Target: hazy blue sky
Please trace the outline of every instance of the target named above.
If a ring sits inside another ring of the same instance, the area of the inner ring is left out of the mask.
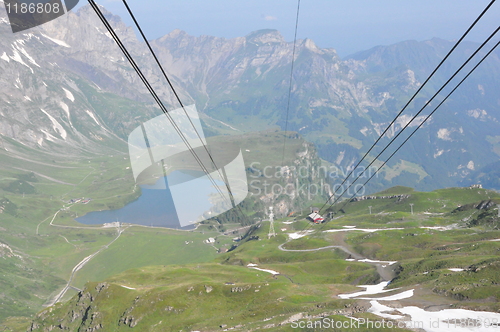
[[[423,40],[435,37],[451,40],[458,39],[466,29],[491,0],[302,0],[299,22],[298,38],[311,38],[321,47],[333,47],[342,56],[383,44],[390,44],[408,39]],[[258,29],[271,28],[279,30],[289,42],[293,39],[297,1],[292,0],[128,0],[128,5],[132,8],[149,39],[155,39],[177,28],[196,36],[207,35],[229,38],[246,35]],[[495,3],[476,31],[467,39],[478,41],[493,31],[500,21],[500,3]],[[110,11],[122,17],[127,24],[132,24],[120,0],[96,0]],[[86,0],[80,0],[79,6],[86,4]]]

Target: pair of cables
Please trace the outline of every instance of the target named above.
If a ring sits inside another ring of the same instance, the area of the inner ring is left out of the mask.
[[[222,199],[227,201],[227,197],[222,192],[210,173],[208,169],[191,145],[164,105],[160,98],[131,55],[123,43],[94,0],[87,0],[118,46],[129,62],[149,92],[169,121],[172,126],[179,136],[203,171],[207,175],[213,186],[218,192]],[[224,177],[203,140],[201,136],[184,106],[179,96],[159,60],[142,30],[132,11],[125,0],[123,0],[124,5],[131,16],[142,37],[154,58],[163,75],[173,92],[196,134],[209,158],[213,166],[217,171],[226,186],[230,199],[229,204],[234,205],[233,194],[229,185],[228,180]]]
[[[368,168],[374,164],[378,159],[392,144],[417,118],[423,111],[445,88],[462,70],[482,49],[495,35],[500,29],[498,27],[476,50],[445,83],[424,105],[412,118],[391,140],[384,148],[370,163],[367,167]],[[463,80],[455,86],[451,93],[447,95],[441,103],[432,111],[430,115],[434,114],[434,113],[446,100],[463,82]],[[398,147],[396,151],[400,149],[415,132],[428,120],[430,116],[427,116],[423,121],[405,141]],[[344,190],[343,194],[349,190],[354,184],[365,172],[361,172],[351,184]],[[482,63],[486,58],[496,47],[496,44],[480,61],[478,64]],[[465,77],[468,78],[477,67],[476,65]],[[339,200],[342,195],[340,195],[330,206],[334,204]],[[385,165],[386,161],[379,169]],[[374,175],[379,171],[377,170]]]
[[[324,204],[320,209],[320,213],[329,203],[335,196],[338,190],[343,186],[363,161],[367,158],[369,154],[377,144],[385,135],[409,105],[412,102],[438,70],[454,51],[478,22],[491,7],[496,0],[492,0],[467,30],[433,71],[396,116],[355,166],[349,173],[337,189]],[[362,172],[360,172],[353,182],[330,204],[330,208],[341,199],[341,198],[365,172],[387,149],[418,116],[459,73],[493,38],[500,28],[497,28],[459,68],[433,96],[419,111],[383,149]],[[493,51],[498,46],[498,42],[469,72],[441,102],[418,126],[409,136],[382,164],[377,170],[344,204],[341,209],[343,209],[349,202],[387,163],[403,146],[423,125],[448,98],[475,70]],[[309,225],[301,232],[306,232],[313,226]]]
[[[444,103],[458,88],[462,84],[479,66],[499,45],[500,41],[493,46],[490,50],[467,74],[451,91],[425,119],[420,123],[417,127],[398,147],[382,164],[377,170],[353,195],[342,205],[341,209],[343,209],[357,194],[376,174],[380,169],[384,167],[387,163],[402,147],[416,132],[416,131],[420,129],[426,121],[430,119],[440,106],[444,104]]]

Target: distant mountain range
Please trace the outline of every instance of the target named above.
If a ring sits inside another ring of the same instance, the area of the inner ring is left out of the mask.
[[[288,124],[286,113],[293,45],[274,30],[260,30],[240,38],[228,39],[207,36],[193,37],[179,29],[151,42],[185,105],[194,102],[201,111],[208,134],[235,134],[271,128],[298,132],[317,146],[320,156],[343,170],[353,166],[367,150],[452,46],[453,42],[437,39],[422,42],[408,41],[389,46],[381,46],[341,59],[333,49],[321,49],[308,39],[298,41],[293,76]],[[16,141],[33,148],[59,152],[102,151],[109,148],[124,149],[128,133],[139,124],[160,113],[140,81],[90,7],[86,6],[47,24],[18,34],[11,33],[4,9],[0,7],[0,46],[0,132],[3,148],[13,149]],[[500,153],[500,101],[498,93],[500,78],[500,54],[497,50],[464,84],[423,127],[396,156],[371,186],[372,191],[395,185],[405,185],[427,190],[477,181],[499,190],[498,181],[488,181],[489,177],[477,177],[478,170],[498,162]],[[138,41],[132,28],[126,27],[119,17],[106,13],[108,17],[168,107],[179,107],[143,43]],[[466,41],[410,106],[381,143],[387,143],[397,130],[407,124],[409,120],[478,45]],[[443,92],[431,106],[436,106],[449,89]],[[369,159],[382,148],[376,148]],[[409,126],[414,129],[420,122]]]

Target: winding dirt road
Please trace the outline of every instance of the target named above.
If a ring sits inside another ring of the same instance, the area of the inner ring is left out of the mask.
[[[75,288],[71,284],[73,280],[76,273],[81,269],[93,258],[101,252],[109,247],[113,243],[118,239],[125,229],[120,229],[117,236],[111,242],[104,246],[96,252],[86,257],[75,266],[72,270],[68,281],[65,287],[52,299],[47,302],[44,306],[51,306],[55,304],[61,300],[70,288]]]
[[[344,245],[334,245],[317,248],[311,249],[287,249],[283,248],[290,240],[278,246],[278,249],[285,252],[311,252],[328,249],[339,249],[350,255],[350,256],[356,260],[369,260],[366,258],[359,254],[354,252],[348,248]],[[392,280],[395,276],[394,267],[386,262],[375,262],[366,261],[365,263],[373,265],[376,267],[377,272],[383,281],[388,281]],[[341,242],[344,243],[342,237]]]

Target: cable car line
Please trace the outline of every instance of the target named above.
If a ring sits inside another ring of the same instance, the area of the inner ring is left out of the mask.
[[[188,148],[193,156],[210,180],[214,188],[216,189],[223,199],[227,201],[227,199],[224,195],[203,163],[189,143],[175,122],[168,113],[168,111],[165,107],[148,81],[125,47],[93,0],[88,0],[94,10],[110,33],[113,38],[127,58],[153,97],[167,117],[170,122],[176,131]],[[178,95],[170,81],[156,55],[152,49],[130,8],[123,0],[137,27],[140,31],[143,38],[148,46],[163,74],[184,111],[197,135],[205,149],[213,164],[226,186],[230,198],[228,203],[237,208],[243,217],[250,225],[251,222],[246,214],[242,210],[241,206],[235,203],[233,194],[224,171],[221,175],[221,171],[216,164],[212,156],[205,145]]]
[[[388,144],[384,148],[372,161],[367,167],[368,168],[375,163],[378,159],[397,138],[402,134],[404,130],[410,126],[410,125],[420,114],[439,94],[462,70],[481,50],[495,35],[500,29],[500,27],[498,27],[476,50],[456,71],[442,86],[424,105],[412,118],[399,132],[396,136],[394,136]],[[343,195],[346,192],[350,189],[359,178],[363,175],[366,170],[362,171],[364,172],[360,172],[354,181],[338,197],[330,206],[330,207],[334,205]]]
[[[282,156],[282,160],[281,165],[283,168],[284,163],[286,144],[287,137],[286,133],[288,128],[289,112],[290,108],[291,96],[293,81],[293,76],[295,60],[296,46],[298,26],[299,21],[300,7],[300,0],[298,0],[297,6],[295,26],[294,38],[292,54],[291,67],[290,73],[289,88],[287,102],[286,114],[284,132],[284,138]]]
[[[406,109],[409,105],[416,97],[443,64],[455,50],[473,28],[484,15],[490,8],[496,0],[492,0],[488,5],[474,21],[469,27],[458,41],[454,45],[444,58],[440,62],[438,65],[419,88],[396,116],[364,155],[349,173],[340,185],[324,204],[321,208],[320,211],[329,203],[331,199],[335,197],[336,192],[340,189],[359,166],[366,158],[372,150],[378,143]]]
[[[469,72],[455,87],[438,105],[422,122],[405,140],[383,163],[375,172],[362,186],[362,187],[368,183],[387,163],[401,148],[416,132],[416,131],[422,127],[425,122],[431,118],[431,117],[436,111],[458,88],[475,70],[500,44],[500,40],[492,48]],[[359,188],[342,206],[341,209],[343,209],[351,200],[351,199],[355,197],[360,190]]]
[[[224,182],[232,201],[233,201],[233,195],[227,179],[221,172],[203,140],[187,111],[172,83],[165,71],[152,47],[150,43],[146,37],[135,16],[129,6],[126,0],[122,0],[129,14],[134,22],[149,50],[155,60],[163,75],[171,89],[189,121],[203,147],[210,159],[214,167],[218,172],[220,177]]]
[[[491,40],[500,29],[499,26],[476,50],[460,67],[453,75],[438,91],[420,110],[401,130],[372,161],[367,168],[369,168],[377,159],[397,138],[416,118],[431,101],[436,97],[438,93],[442,91],[445,87],[468,63],[472,58],[476,56],[479,51]],[[342,192],[330,205],[331,208],[335,203],[339,201],[342,196],[346,193],[348,189],[352,187],[357,180],[363,175],[366,169],[359,174],[349,187]],[[308,224],[301,232],[305,233],[312,228],[312,224]],[[413,134],[413,133],[395,150],[398,151],[401,147]],[[373,178],[377,171],[365,182],[361,188]],[[331,196],[326,203],[322,207],[320,211],[327,205],[331,198]],[[498,44],[487,54],[489,55]],[[416,128],[419,128],[424,124],[422,123]],[[474,70],[476,69],[478,65],[474,66]],[[485,57],[479,62],[484,61]],[[471,73],[465,76],[467,78]],[[437,108],[431,113],[433,114]],[[395,154],[395,151],[390,157]],[[348,179],[346,178],[343,183]],[[359,192],[360,189],[355,192]],[[426,117],[425,121],[428,119]]]
[[[202,144],[213,165],[217,171],[221,179],[223,179],[224,183],[229,194],[232,206],[237,208],[246,220],[251,224],[251,223],[248,217],[242,210],[240,205],[234,203],[234,196],[230,186],[225,172],[221,172],[221,169],[217,165],[195,126],[185,108],[183,103],[173,85],[152,47],[145,35],[136,18],[128,4],[126,0],[122,0],[126,8],[134,22],[148,48],[153,56],[164,77],[169,85],[176,98],[188,119],[198,138]]]
[[[138,75],[160,108],[166,116],[180,137],[204,172],[209,178],[213,186],[224,200],[228,200],[227,199],[222,192],[209,172],[184,135],[172,118],[160,99],[136,63],[111,26],[98,7],[94,0],[87,0],[108,31]]]

